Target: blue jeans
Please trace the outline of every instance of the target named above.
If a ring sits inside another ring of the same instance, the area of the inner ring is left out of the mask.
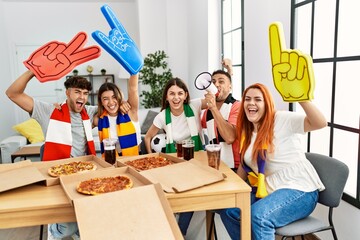
[[[78,226],[76,222],[71,222],[69,223],[59,223],[51,224],[49,228],[51,234],[56,238],[62,238],[69,237],[75,234],[79,237]]]
[[[195,212],[184,212],[179,214],[178,224],[180,229],[183,236],[186,236],[187,231],[191,220],[194,213]]]
[[[252,238],[254,240],[275,240],[275,229],[286,225],[297,220],[304,218],[310,215],[316,206],[318,198],[318,190],[311,192],[303,192],[298,190],[288,189],[280,189],[261,199],[255,199],[254,194],[251,194],[251,216]],[[240,239],[240,209],[236,208],[231,208],[218,211],[225,227],[232,240]]]

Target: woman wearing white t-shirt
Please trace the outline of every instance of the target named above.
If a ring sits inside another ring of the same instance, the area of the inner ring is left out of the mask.
[[[144,139],[147,152],[152,153],[151,144],[152,138],[157,134],[160,129],[164,130],[166,134],[166,153],[172,153],[176,152],[176,142],[178,141],[190,139],[194,140],[195,146],[195,151],[203,150],[203,136],[200,121],[200,117],[202,105],[202,100],[200,99],[190,100],[188,88],[182,80],[178,78],[173,78],[168,81],[163,91],[161,112],[155,117],[153,123],[147,132]]]
[[[275,111],[272,97],[268,89],[260,83],[249,86],[243,93],[237,124],[237,135],[240,141],[240,158],[242,166],[238,168],[238,173],[244,180],[248,179],[253,189],[251,196],[251,214],[252,240],[275,240],[275,229],[310,215],[317,203],[318,197],[318,192],[323,190],[324,186],[311,163],[307,160],[302,147],[300,135],[315,130],[325,127],[327,123],[322,113],[309,101],[299,103],[306,115],[287,111]],[[228,232],[232,239],[239,239],[240,233],[240,211],[237,207],[219,211],[222,220]]]

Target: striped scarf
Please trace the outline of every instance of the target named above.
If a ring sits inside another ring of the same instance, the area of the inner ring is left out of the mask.
[[[61,110],[55,109],[52,113],[50,119],[46,136],[43,157],[43,161],[48,161],[61,159],[65,158],[69,158],[71,155],[72,140],[71,123],[70,111],[68,106],[66,103],[61,106]],[[80,112],[82,119],[86,137],[88,145],[88,154],[96,155],[92,132],[92,126],[89,117],[85,108]]]
[[[264,154],[264,158],[261,157],[260,152],[257,157],[257,161],[258,173],[254,172],[243,160],[242,162],[242,166],[246,173],[251,187],[252,187],[252,193],[255,193],[256,198],[260,199],[266,197],[268,194],[266,187],[265,180],[265,169],[267,150],[268,149],[266,145],[263,148]],[[240,144],[242,147],[245,140],[245,138],[243,134],[241,137],[241,144]]]
[[[116,119],[116,129],[120,146],[122,151],[122,156],[130,156],[139,155],[139,151],[137,141],[136,131],[135,127],[130,118],[128,114],[122,114],[119,112]],[[104,110],[103,114],[100,117],[98,122],[99,140],[100,140],[101,152],[104,158],[104,146],[103,139],[110,138],[110,124],[107,111]],[[118,156],[117,150],[116,152],[117,156]]]
[[[268,194],[266,189],[265,178],[265,166],[266,162],[265,159],[261,158],[260,153],[257,158],[258,173],[257,174],[249,167],[244,163],[243,164],[243,168],[247,173],[249,182],[252,188],[252,192],[256,194],[256,198],[263,198],[267,196]],[[266,153],[265,151],[265,155],[266,157]]]
[[[226,143],[220,134],[215,124],[215,122],[213,118],[212,112],[207,109],[206,109],[204,113],[206,117],[206,122],[208,138],[209,138],[209,143],[216,144],[220,144],[221,146],[221,153],[220,159],[226,163],[230,168],[234,168],[235,167],[234,156],[232,147],[231,143],[230,145]],[[220,109],[220,112],[223,118],[227,120],[229,117],[230,112],[233,104],[237,101],[236,99],[232,97],[232,94],[229,94],[229,95],[225,100]]]
[[[203,150],[203,146],[198,130],[198,125],[195,118],[194,113],[190,106],[188,104],[184,104],[184,109],[185,117],[186,117],[189,129],[190,129],[191,139],[194,140],[195,146],[194,150],[196,151]],[[173,140],[172,134],[171,115],[170,107],[167,107],[165,110],[166,135],[166,153],[175,153],[176,151],[175,143]]]

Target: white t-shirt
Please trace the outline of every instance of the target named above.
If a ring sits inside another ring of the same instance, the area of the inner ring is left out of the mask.
[[[182,112],[182,114],[178,116],[174,116],[171,112],[171,117],[172,135],[173,139],[175,142],[180,140],[189,139],[191,136],[186,117],[184,112]],[[201,106],[201,99],[195,99],[190,101],[189,105],[193,111],[197,125],[198,131],[201,138],[203,141],[202,134],[202,130],[200,122]],[[154,119],[153,123],[157,128],[161,129],[166,130],[165,114],[165,110],[162,110]]]
[[[325,188],[311,163],[307,160],[305,154],[302,149],[302,144],[300,134],[305,134],[304,129],[304,115],[292,112],[282,111],[277,111],[275,116],[274,131],[274,138],[273,142],[274,146],[274,153],[268,153],[265,166],[265,176],[267,187],[269,193],[279,189],[288,188],[295,189],[306,192],[310,192],[317,189],[322,190]],[[257,163],[252,161],[251,158],[253,145],[256,138],[256,133],[253,133],[250,145],[245,154],[244,159],[245,163],[256,172],[258,172]]]

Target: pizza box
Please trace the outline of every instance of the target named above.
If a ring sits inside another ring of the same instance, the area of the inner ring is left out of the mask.
[[[126,166],[125,163],[127,161],[138,159],[151,156],[162,156],[167,158],[177,164],[169,165],[162,167],[141,171],[139,173],[144,176],[148,179],[153,183],[160,183],[164,191],[170,193],[182,192],[197,188],[214,183],[224,180],[226,176],[222,173],[215,169],[203,164],[203,162],[196,159],[192,159],[188,161],[178,158],[173,155],[161,153],[152,153],[143,155],[128,157],[122,157],[117,159],[116,166]]]
[[[164,167],[151,169],[142,171],[139,173],[148,179],[153,183],[160,183],[164,191],[170,193],[177,193],[186,191],[198,188],[224,180],[226,176],[219,171],[206,165],[196,163],[197,159],[192,159],[192,160],[170,165]]]
[[[56,185],[60,184],[60,181],[58,177],[53,177],[48,174],[48,169],[53,166],[67,163],[77,161],[90,161],[94,163],[97,167],[96,171],[97,170],[101,170],[107,168],[114,168],[114,166],[108,163],[102,159],[96,156],[92,155],[85,155],[87,156],[82,156],[78,157],[70,158],[63,159],[51,161],[33,162],[32,164],[38,169],[45,178],[45,182],[46,186],[49,186]]]
[[[31,184],[44,181],[45,179],[38,169],[33,166],[30,160],[25,160],[27,161],[22,161],[14,163],[8,164],[0,164],[0,192],[2,192]]]
[[[82,239],[90,240],[107,239],[134,239],[151,240],[155,239],[162,240],[183,239],[176,220],[164,193],[159,184],[153,184],[133,188],[129,190],[119,191],[88,197],[74,199],[74,207],[80,234]]]
[[[140,159],[147,157],[158,157],[158,156],[166,158],[174,163],[176,163],[185,162],[186,160],[179,158],[178,157],[163,153],[151,153],[149,154],[139,155],[135,156],[125,157],[121,157],[117,158],[116,164],[114,164],[118,167],[120,167],[127,166],[125,162],[133,160]]]
[[[90,198],[94,196],[79,193],[76,189],[78,184],[82,181],[98,177],[109,177],[113,176],[122,175],[130,177],[133,182],[133,189],[140,186],[152,184],[151,182],[132,168],[128,167],[122,167],[120,168],[110,168],[104,169],[100,171],[96,171],[86,172],[81,174],[77,174],[65,176],[60,176],[60,183],[69,199],[73,202],[73,200],[81,198]],[[127,189],[122,191],[128,191]]]

